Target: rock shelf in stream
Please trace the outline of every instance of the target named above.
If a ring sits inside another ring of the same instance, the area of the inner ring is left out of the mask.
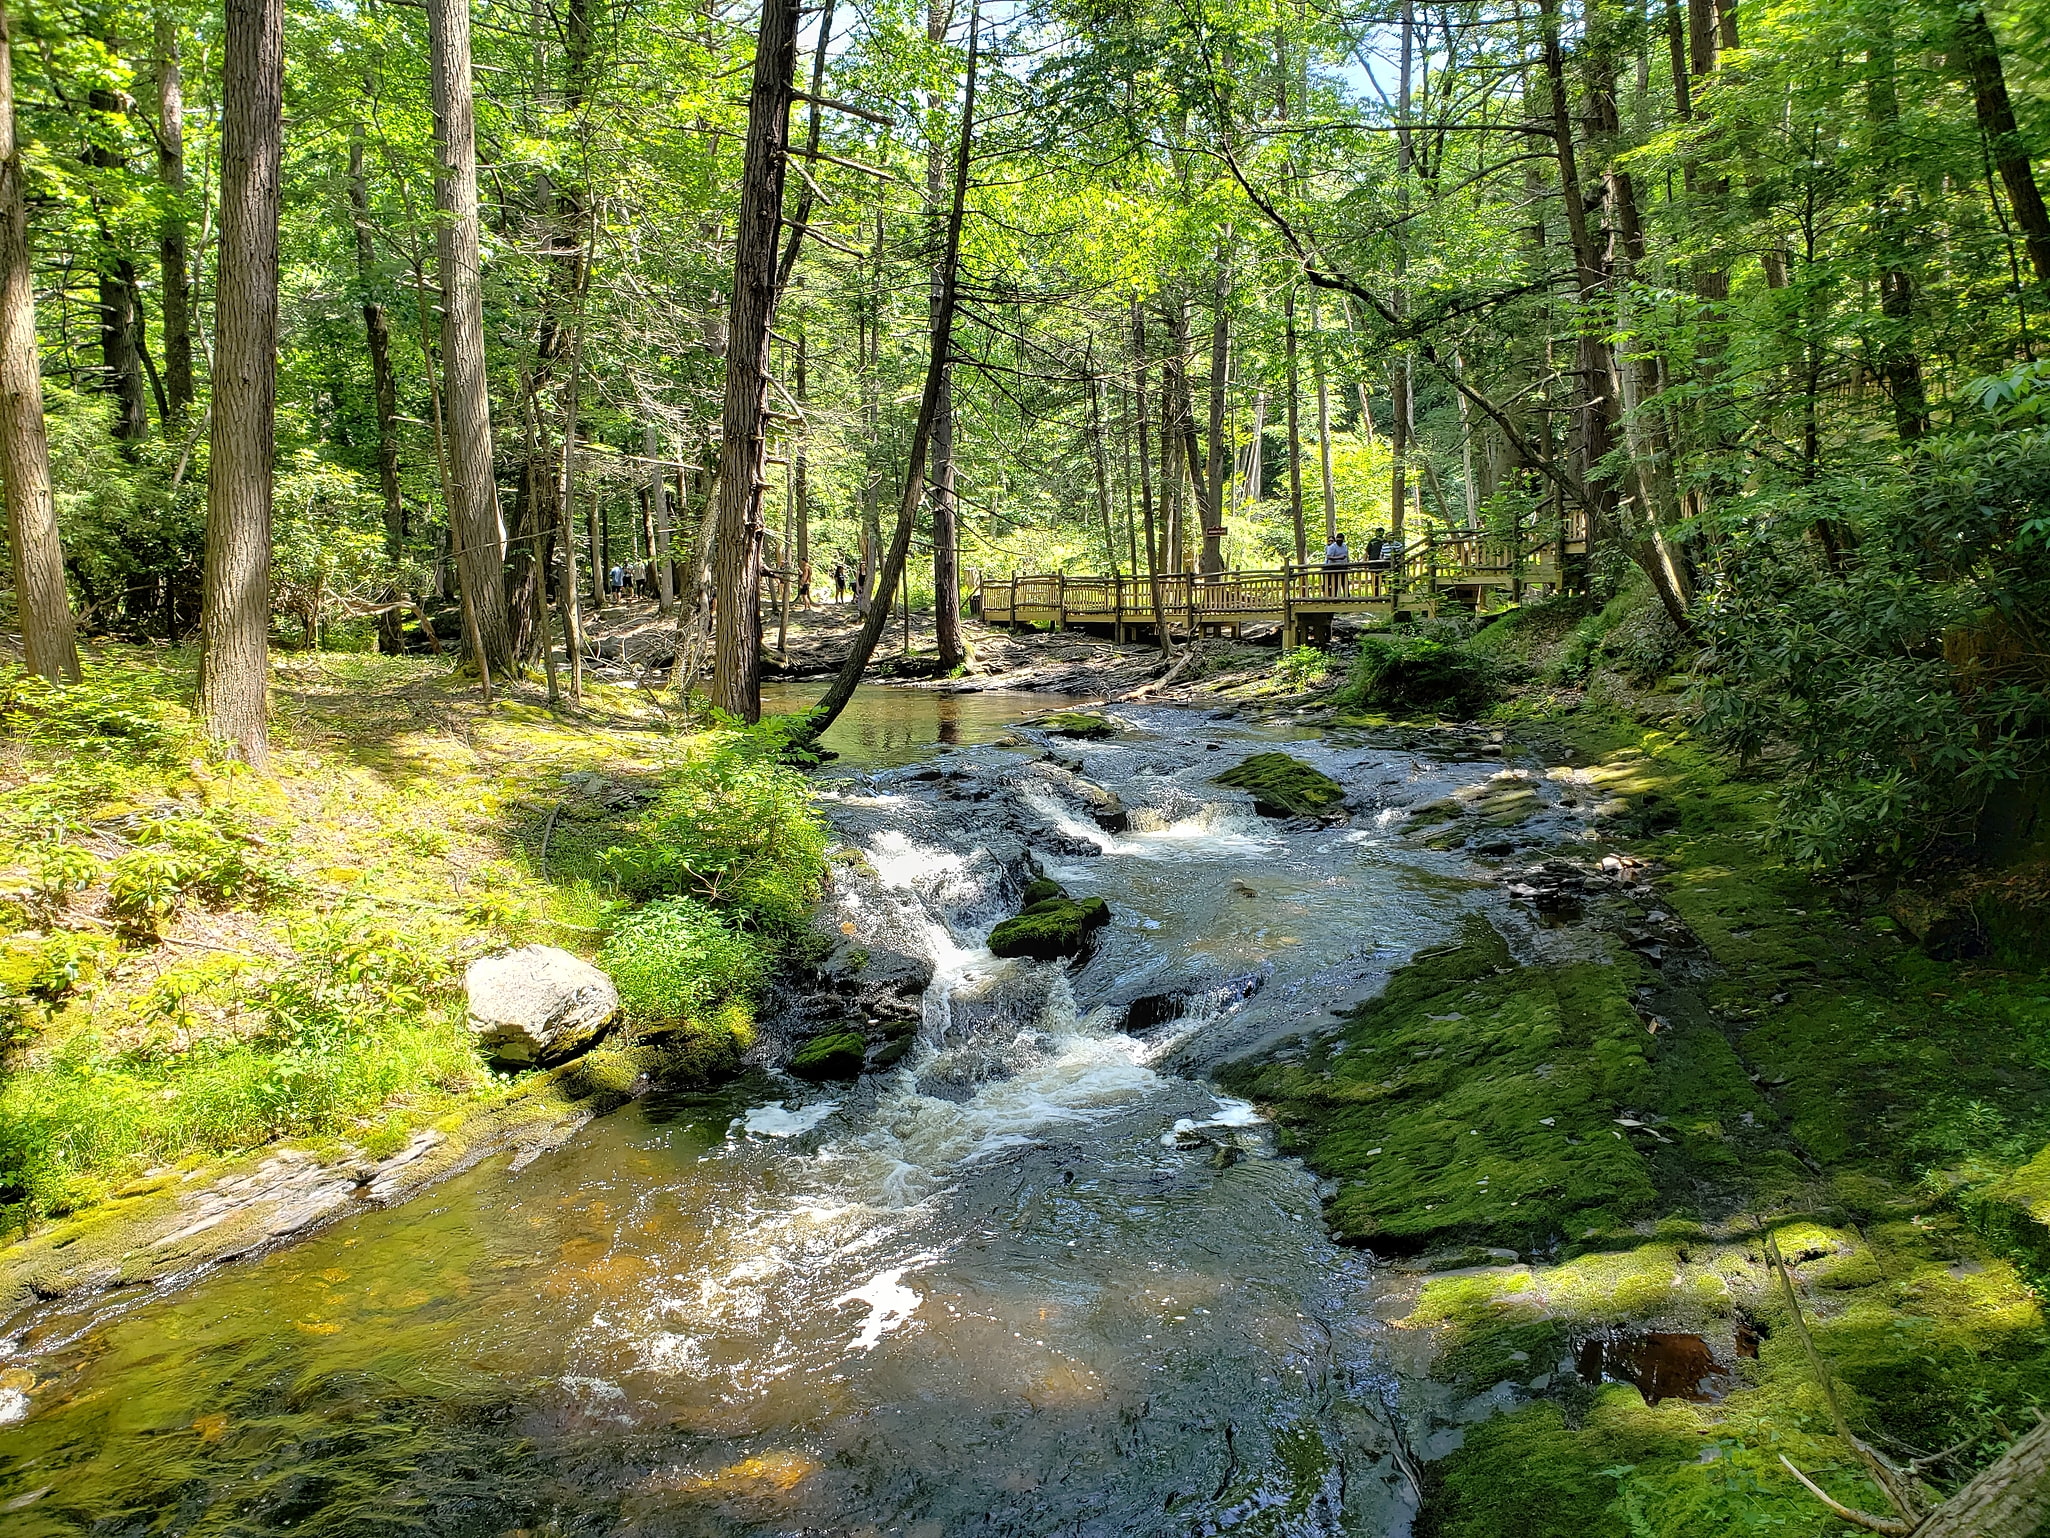
[[[1282,752],[1269,752],[1252,755],[1215,777],[1214,784],[1251,791],[1256,811],[1265,817],[1284,818],[1321,816],[1341,807],[1346,793],[1340,784],[1318,770]]]

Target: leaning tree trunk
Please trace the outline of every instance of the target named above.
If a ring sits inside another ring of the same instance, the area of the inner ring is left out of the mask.
[[[973,137],[975,93],[979,58],[979,0],[972,9],[958,156],[954,165],[952,200],[945,233],[939,300],[933,312],[929,360],[919,412],[915,423],[896,528],[880,574],[879,601],[871,606],[854,646],[825,695],[806,717],[806,732],[813,740],[826,731],[852,698],[889,616],[888,598],[903,573],[924,485],[924,472],[942,396],[943,378],[951,362],[953,322],[956,310],[960,239]]]
[[[1959,10],[1953,56],[1973,90],[1976,114],[1991,157],[2001,179],[2038,281],[2050,286],[2050,219],[2013,111],[1996,40],[1983,10],[1975,3]]]
[[[442,293],[443,390],[447,432],[445,492],[474,655],[484,677],[513,667],[513,644],[502,574],[504,538],[495,482],[483,329],[475,125],[468,0],[429,0],[427,7],[436,136],[441,159],[436,178],[438,260]]]
[[[17,606],[28,670],[54,683],[79,681],[80,668],[64,573],[64,558],[54,510],[35,323],[33,270],[28,247],[22,160],[15,130],[10,37],[4,3],[0,3],[0,460]]]
[[[760,650],[759,615],[770,335],[777,294],[777,233],[780,225],[799,10],[798,0],[765,0],[759,26],[735,245],[735,273],[729,313],[726,383],[718,477],[715,560],[717,596],[713,706],[750,723],[760,717]]]
[[[206,550],[200,631],[202,654],[198,705],[208,733],[251,767],[267,767],[267,648],[275,413],[278,253],[283,66],[283,0],[227,0],[225,13],[220,194]]]
[[[933,428],[931,488],[931,527],[934,586],[934,621],[939,670],[949,673],[966,662],[966,650],[961,631],[952,368],[950,362],[944,362]],[[947,212],[942,202],[946,186],[946,150],[938,123],[934,123],[927,145],[927,197],[934,237],[941,237]],[[936,48],[943,45],[954,8],[950,0],[929,0],[927,38]],[[947,275],[936,266],[931,276],[931,308],[935,318]],[[929,118],[938,118],[943,110],[935,97],[929,108]],[[934,238],[935,262],[942,260],[942,239]]]
[[[158,103],[158,170],[168,199],[159,234],[161,296],[159,304],[163,341],[165,387],[171,422],[165,425],[167,432],[187,419],[194,397],[193,359],[190,314],[190,267],[187,224],[183,203],[185,184],[182,83],[176,13],[166,9],[158,11],[154,22]]]

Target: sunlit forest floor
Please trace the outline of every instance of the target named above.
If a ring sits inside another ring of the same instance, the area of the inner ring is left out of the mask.
[[[1771,1226],[1845,1414],[1896,1458],[1943,1453],[1927,1473],[1947,1489],[2050,1399],[2050,1344],[2038,1289],[2049,1280],[2050,1003],[2028,922],[1988,930],[1973,913],[2038,911],[2028,870],[1977,875],[1979,910],[1949,892],[1817,880],[1767,858],[1773,766],[1741,771],[1688,736],[1683,682],[1632,661],[1627,640],[1587,642],[1588,617],[1529,610],[1476,631],[1463,654],[1492,658],[1491,701],[1456,713],[1363,702],[1353,661],[1214,638],[1173,672],[1154,646],[967,627],[975,660],[960,678],[933,677],[929,614],[881,658],[923,687],[1053,689],[1115,699],[1135,694],[1361,733],[1367,741],[1498,754],[1601,808],[1599,845],[1551,848],[1525,836],[1527,791],[1507,782],[1416,818],[1414,836],[1493,868],[1529,919],[1521,942],[1478,922],[1459,947],[1421,957],[1306,1050],[1229,1069],[1228,1085],[1271,1107],[1285,1144],[1331,1181],[1330,1223],[1410,1275],[1390,1314],[1444,1390],[1501,1408],[1424,1472],[1430,1533],[1579,1535],[1622,1502],[1648,1534],[1732,1531],[1759,1519],[1825,1532],[1821,1507],[1787,1503],[1782,1451],[1852,1505],[1882,1504],[1844,1446],[1763,1238]],[[604,851],[631,834],[654,786],[705,737],[656,694],[675,629],[649,601],[603,615],[587,699],[551,711],[540,677],[503,682],[492,710],[441,661],[353,655],[279,657],[274,781],[212,763],[192,732],[189,658],[125,647],[103,651],[74,710],[55,716],[18,684],[0,810],[14,918],[0,952],[7,1019],[9,1222],[34,1238],[0,1250],[0,1302],[61,1292],[89,1274],[136,1282],[334,1212],[356,1186],[394,1200],[490,1147],[542,1145],[631,1090],[642,1065],[608,1052],[556,1073],[492,1073],[462,1023],[461,968],[484,951],[539,940],[593,955],[608,917]],[[1655,1404],[1628,1382],[1591,1386],[1557,1368],[1573,1343],[1608,1337],[1621,1352],[1666,1335],[1711,1342],[1719,1373]],[[851,606],[793,614],[790,673],[821,674],[852,638]],[[249,1209],[127,1263],[138,1234],[162,1236],[227,1176],[249,1181]]]

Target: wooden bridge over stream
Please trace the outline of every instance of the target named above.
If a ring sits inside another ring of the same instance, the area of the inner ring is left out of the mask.
[[[1483,613],[1581,582],[1588,548],[1585,526],[1569,524],[1542,537],[1501,538],[1470,531],[1431,531],[1389,560],[1352,562],[1342,566],[1285,564],[1281,569],[1096,576],[1059,573],[979,579],[973,598],[974,610],[985,623],[1015,628],[1043,626],[1106,633],[1118,641],[1152,636],[1158,622],[1187,635],[1240,635],[1247,625],[1278,625],[1284,648],[1328,642],[1332,620],[1344,614],[1386,622],[1408,615],[1434,616],[1445,606]]]

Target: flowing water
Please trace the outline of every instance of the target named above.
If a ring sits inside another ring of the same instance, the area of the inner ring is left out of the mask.
[[[1104,833],[1066,790],[1061,770],[993,740],[1032,700],[867,690],[822,784],[825,809],[851,851],[832,900],[864,936],[931,966],[917,1045],[896,1069],[849,1084],[809,1087],[767,1069],[714,1093],[639,1100],[520,1169],[495,1159],[394,1210],[370,1212],[71,1335],[51,1323],[5,1345],[0,1370],[0,1530],[15,1538],[64,1533],[1079,1535],[1406,1532],[1415,1497],[1403,1445],[1431,1434],[1407,1412],[1391,1290],[1366,1257],[1326,1239],[1316,1180],[1273,1147],[1256,1109],[1207,1088],[1203,1069],[1257,1041],[1309,1028],[1488,899],[1462,861],[1399,840],[1400,807],[1499,770],[1159,708],[1119,708],[1130,729],[1107,743],[1053,743],[1057,756],[1124,798],[1131,830]],[[1013,908],[1026,848],[1075,894],[1103,894],[1117,914],[1085,965],[997,961],[982,941]],[[1345,782],[1363,810],[1342,828],[1274,824],[1210,778],[1276,739]]]

